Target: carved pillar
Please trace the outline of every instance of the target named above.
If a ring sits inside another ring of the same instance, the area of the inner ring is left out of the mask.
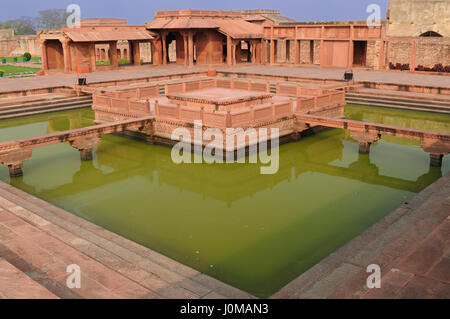
[[[188,38],[187,34],[183,33],[184,49],[184,62],[185,66],[188,66],[189,64],[189,51],[188,42]]]
[[[359,153],[364,154],[368,154],[370,151],[370,147],[372,144],[380,139],[380,137],[377,132],[371,133],[373,132],[355,131],[350,131],[350,134],[352,138],[356,140],[359,144]]]
[[[164,32],[161,33],[162,47],[162,63],[163,65],[167,64],[167,52],[166,37],[166,33]]]
[[[9,167],[9,173],[10,177],[19,177],[23,176],[23,163],[31,158],[32,154],[32,149],[12,149],[14,150],[5,151],[0,154],[0,163],[1,163]]]
[[[191,67],[194,65],[194,47],[193,36],[193,32],[191,31],[189,31],[188,38],[188,58],[189,56],[188,66]]]
[[[119,67],[118,62],[117,44],[117,41],[114,41],[109,43],[110,49],[110,62],[112,67],[116,69]]]
[[[132,44],[133,58],[134,65],[141,65],[140,46],[140,45],[139,41],[131,41]]]
[[[96,59],[95,44],[96,43],[92,42],[90,43],[89,44],[89,57],[90,71],[93,72],[96,70]]]
[[[83,136],[74,138],[69,141],[71,146],[75,148],[80,151],[80,157],[82,161],[85,161],[92,160],[93,156],[93,148],[97,146],[100,140],[100,136],[98,135],[93,135],[91,136]]]
[[[275,41],[276,40],[272,39],[270,41],[270,64],[274,64],[275,62]]]
[[[49,70],[48,69],[48,62],[47,51],[47,47],[46,40],[44,39],[40,39],[41,49],[41,57],[42,69],[45,71]]]
[[[71,40],[67,39],[66,39],[61,40],[61,41],[63,49],[64,67],[64,71],[65,73],[69,73],[72,71],[71,62],[71,58],[69,42]]]
[[[227,65],[231,66],[232,64],[232,43],[231,36],[228,35],[227,38]]]

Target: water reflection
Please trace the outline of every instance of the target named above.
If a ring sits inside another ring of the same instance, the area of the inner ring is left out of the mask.
[[[24,178],[12,179],[11,184],[93,222],[224,281],[260,296],[268,296],[394,209],[450,170],[449,157],[445,157],[442,169],[429,167],[429,158],[415,142],[391,137],[384,138],[372,147],[370,154],[358,154],[358,147],[346,131],[335,129],[305,138],[301,141],[280,146],[280,169],[276,175],[260,175],[260,166],[253,164],[173,164],[170,155],[170,147],[150,146],[142,142],[118,136],[104,136],[95,153],[93,162],[80,162],[78,151],[65,144],[49,146],[35,150],[32,159],[24,165]],[[58,130],[73,124],[55,119],[50,128],[38,123],[21,124],[27,134],[43,134],[42,130]],[[371,117],[371,110],[354,110],[353,116]],[[0,166],[0,179],[10,182],[7,169]],[[446,121],[436,115],[436,125],[446,128]],[[7,129],[0,132],[9,134]]]

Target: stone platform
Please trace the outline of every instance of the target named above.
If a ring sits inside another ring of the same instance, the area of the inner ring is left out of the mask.
[[[209,298],[254,298],[251,295],[212,278],[149,249],[106,230],[59,208],[25,193],[0,181],[0,298],[186,298],[190,299]],[[81,288],[68,289],[66,282],[68,275],[66,269],[69,264],[78,264],[81,269]]]
[[[271,297],[273,298],[365,298],[407,299],[414,298],[450,298],[450,172],[396,210],[385,217],[355,238],[311,268]],[[367,277],[371,274],[366,272],[367,265],[376,264],[381,267],[381,288],[368,289],[366,285]]]

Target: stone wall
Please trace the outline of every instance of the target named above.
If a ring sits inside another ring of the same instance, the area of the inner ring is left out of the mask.
[[[450,0],[389,0],[389,8],[387,16],[388,20],[387,35],[391,37],[417,37],[428,31],[433,31],[438,33],[445,37],[450,37]]]
[[[416,56],[416,65],[422,65],[426,67],[432,67],[436,64],[440,63],[444,65],[450,65],[450,38],[419,38],[417,43]]]
[[[381,51],[380,53],[381,45],[381,41],[369,41],[368,40],[367,45],[366,65],[374,69],[374,70],[378,70],[380,66],[380,59]]]
[[[0,57],[19,56],[23,55],[25,52],[29,52],[33,56],[41,56],[41,51],[40,44],[35,35],[14,35],[14,30],[10,29],[4,29],[0,31]]]
[[[399,63],[405,64],[409,64],[411,61],[411,56],[412,44],[409,42],[391,42],[390,45],[390,49],[388,55],[388,63],[391,62],[394,64]]]

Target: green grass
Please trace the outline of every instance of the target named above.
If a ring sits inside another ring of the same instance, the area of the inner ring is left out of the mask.
[[[6,61],[6,63],[14,63],[14,57],[0,57],[0,66],[3,59],[7,60]],[[31,57],[31,62],[41,62],[41,58],[39,57]],[[23,56],[19,56],[18,58],[17,56],[17,62],[25,62]]]
[[[35,73],[41,70],[41,68],[24,67],[20,66],[2,65],[0,65],[0,70],[3,70],[4,72],[4,76],[17,75],[19,75],[27,72],[30,73]]]
[[[96,65],[110,65],[110,61],[98,61],[97,60]]]

